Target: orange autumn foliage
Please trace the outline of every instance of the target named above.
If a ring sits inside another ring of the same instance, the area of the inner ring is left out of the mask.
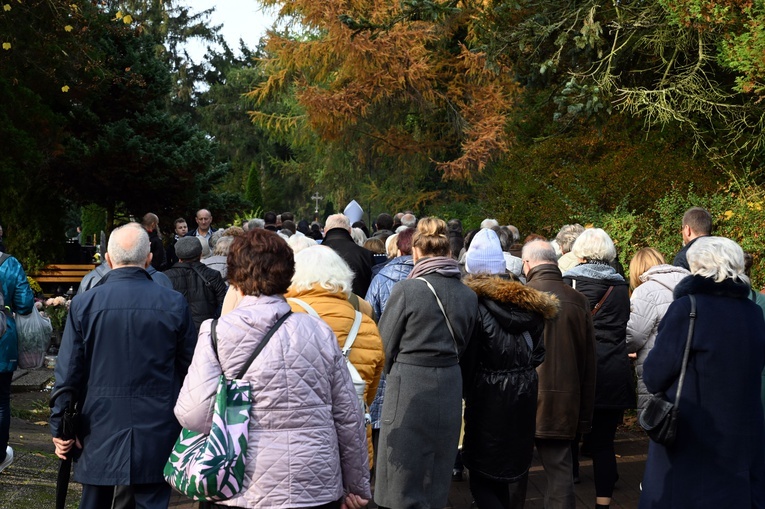
[[[338,142],[358,136],[360,132],[373,139],[373,150],[380,153],[396,154],[419,153],[431,160],[447,179],[466,178],[483,170],[487,163],[508,150],[511,140],[505,128],[508,113],[519,90],[507,67],[497,62],[490,62],[470,37],[484,3],[458,8],[442,16],[426,19],[405,16],[401,4],[376,0],[343,1],[339,0],[266,0],[266,5],[281,6],[280,15],[293,17],[307,31],[299,37],[270,31],[267,40],[264,67],[268,79],[248,94],[260,104],[287,94],[293,94],[305,123],[326,141]],[[340,20],[343,16],[362,19],[374,28],[355,31]],[[253,120],[278,129],[274,116],[253,111]],[[279,120],[295,125],[293,117]]]

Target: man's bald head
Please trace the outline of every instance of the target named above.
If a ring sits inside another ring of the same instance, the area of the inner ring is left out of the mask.
[[[137,223],[128,223],[112,231],[108,242],[107,253],[107,261],[111,268],[115,268],[127,266],[135,266],[143,268],[147,267],[151,261],[150,244],[148,235],[142,226]]]

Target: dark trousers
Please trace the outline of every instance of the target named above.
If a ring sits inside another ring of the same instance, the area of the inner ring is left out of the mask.
[[[163,481],[162,483],[140,484],[136,484],[124,487],[128,491],[132,491],[136,509],[167,509],[170,500],[171,492],[171,486]],[[107,509],[112,507],[115,494],[115,486],[102,486],[82,484],[82,496],[79,507],[81,509]]]
[[[5,460],[6,454],[6,449],[8,445],[11,418],[10,413],[10,394],[13,372],[2,372],[0,375],[0,462]]]
[[[528,479],[528,474],[524,475],[520,480],[512,483],[497,481],[487,478],[476,473],[470,472],[469,481],[470,490],[478,509],[523,509],[525,502]]]
[[[617,427],[623,420],[623,410],[605,409],[595,409],[593,413],[592,430],[585,438],[585,444],[591,453],[593,461],[594,478],[596,490],[596,497],[612,497],[614,486],[619,477],[618,473],[614,447],[614,440]]]
[[[545,439],[536,439],[535,443],[539,457],[544,468],[547,484],[544,500],[544,509],[574,509],[576,505],[573,480],[573,469],[571,451],[571,441],[567,440]]]

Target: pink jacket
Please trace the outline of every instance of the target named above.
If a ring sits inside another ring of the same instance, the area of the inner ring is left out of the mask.
[[[365,429],[357,407],[356,395],[335,336],[325,323],[306,314],[295,313],[286,320],[250,367],[244,379],[250,381],[253,403],[250,418],[244,489],[235,497],[221,504],[250,508],[294,508],[319,505],[340,499],[347,492],[371,499]],[[202,324],[194,356],[175,407],[175,415],[184,427],[196,431],[209,432],[218,377],[222,368],[227,378],[233,378],[268,330],[290,307],[281,296],[246,296],[234,310],[219,319],[217,327],[219,365],[212,347],[209,319]]]

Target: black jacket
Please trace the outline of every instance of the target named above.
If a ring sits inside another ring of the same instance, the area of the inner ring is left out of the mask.
[[[612,285],[614,289],[593,317],[596,343],[597,365],[595,398],[594,409],[619,409],[636,408],[636,397],[633,372],[626,345],[626,329],[630,314],[629,286],[627,281],[580,276],[568,277],[572,270],[564,274],[564,281],[586,296],[592,310]]]
[[[172,267],[163,273],[171,280],[174,290],[181,293],[188,302],[194,323],[198,332],[201,323],[206,319],[219,317],[227,289],[226,285],[219,272],[206,266],[199,261],[177,263]]]
[[[366,295],[369,286],[372,278],[372,261],[373,253],[355,243],[348,231],[342,228],[333,228],[326,232],[322,245],[330,247],[338,253],[348,264],[355,275],[352,287],[354,294],[361,296]]]
[[[165,263],[165,250],[162,242],[156,230],[147,233],[150,240],[150,251],[152,254],[151,266],[158,270],[163,270],[167,267]]]
[[[465,434],[463,444],[463,463],[474,473],[502,482],[513,482],[527,472],[531,464],[534,442],[538,381],[536,369],[544,359],[543,331],[546,319],[553,319],[558,314],[558,303],[556,298],[500,276],[479,275],[466,278],[464,283],[478,294],[479,319],[461,362],[465,400]]]

